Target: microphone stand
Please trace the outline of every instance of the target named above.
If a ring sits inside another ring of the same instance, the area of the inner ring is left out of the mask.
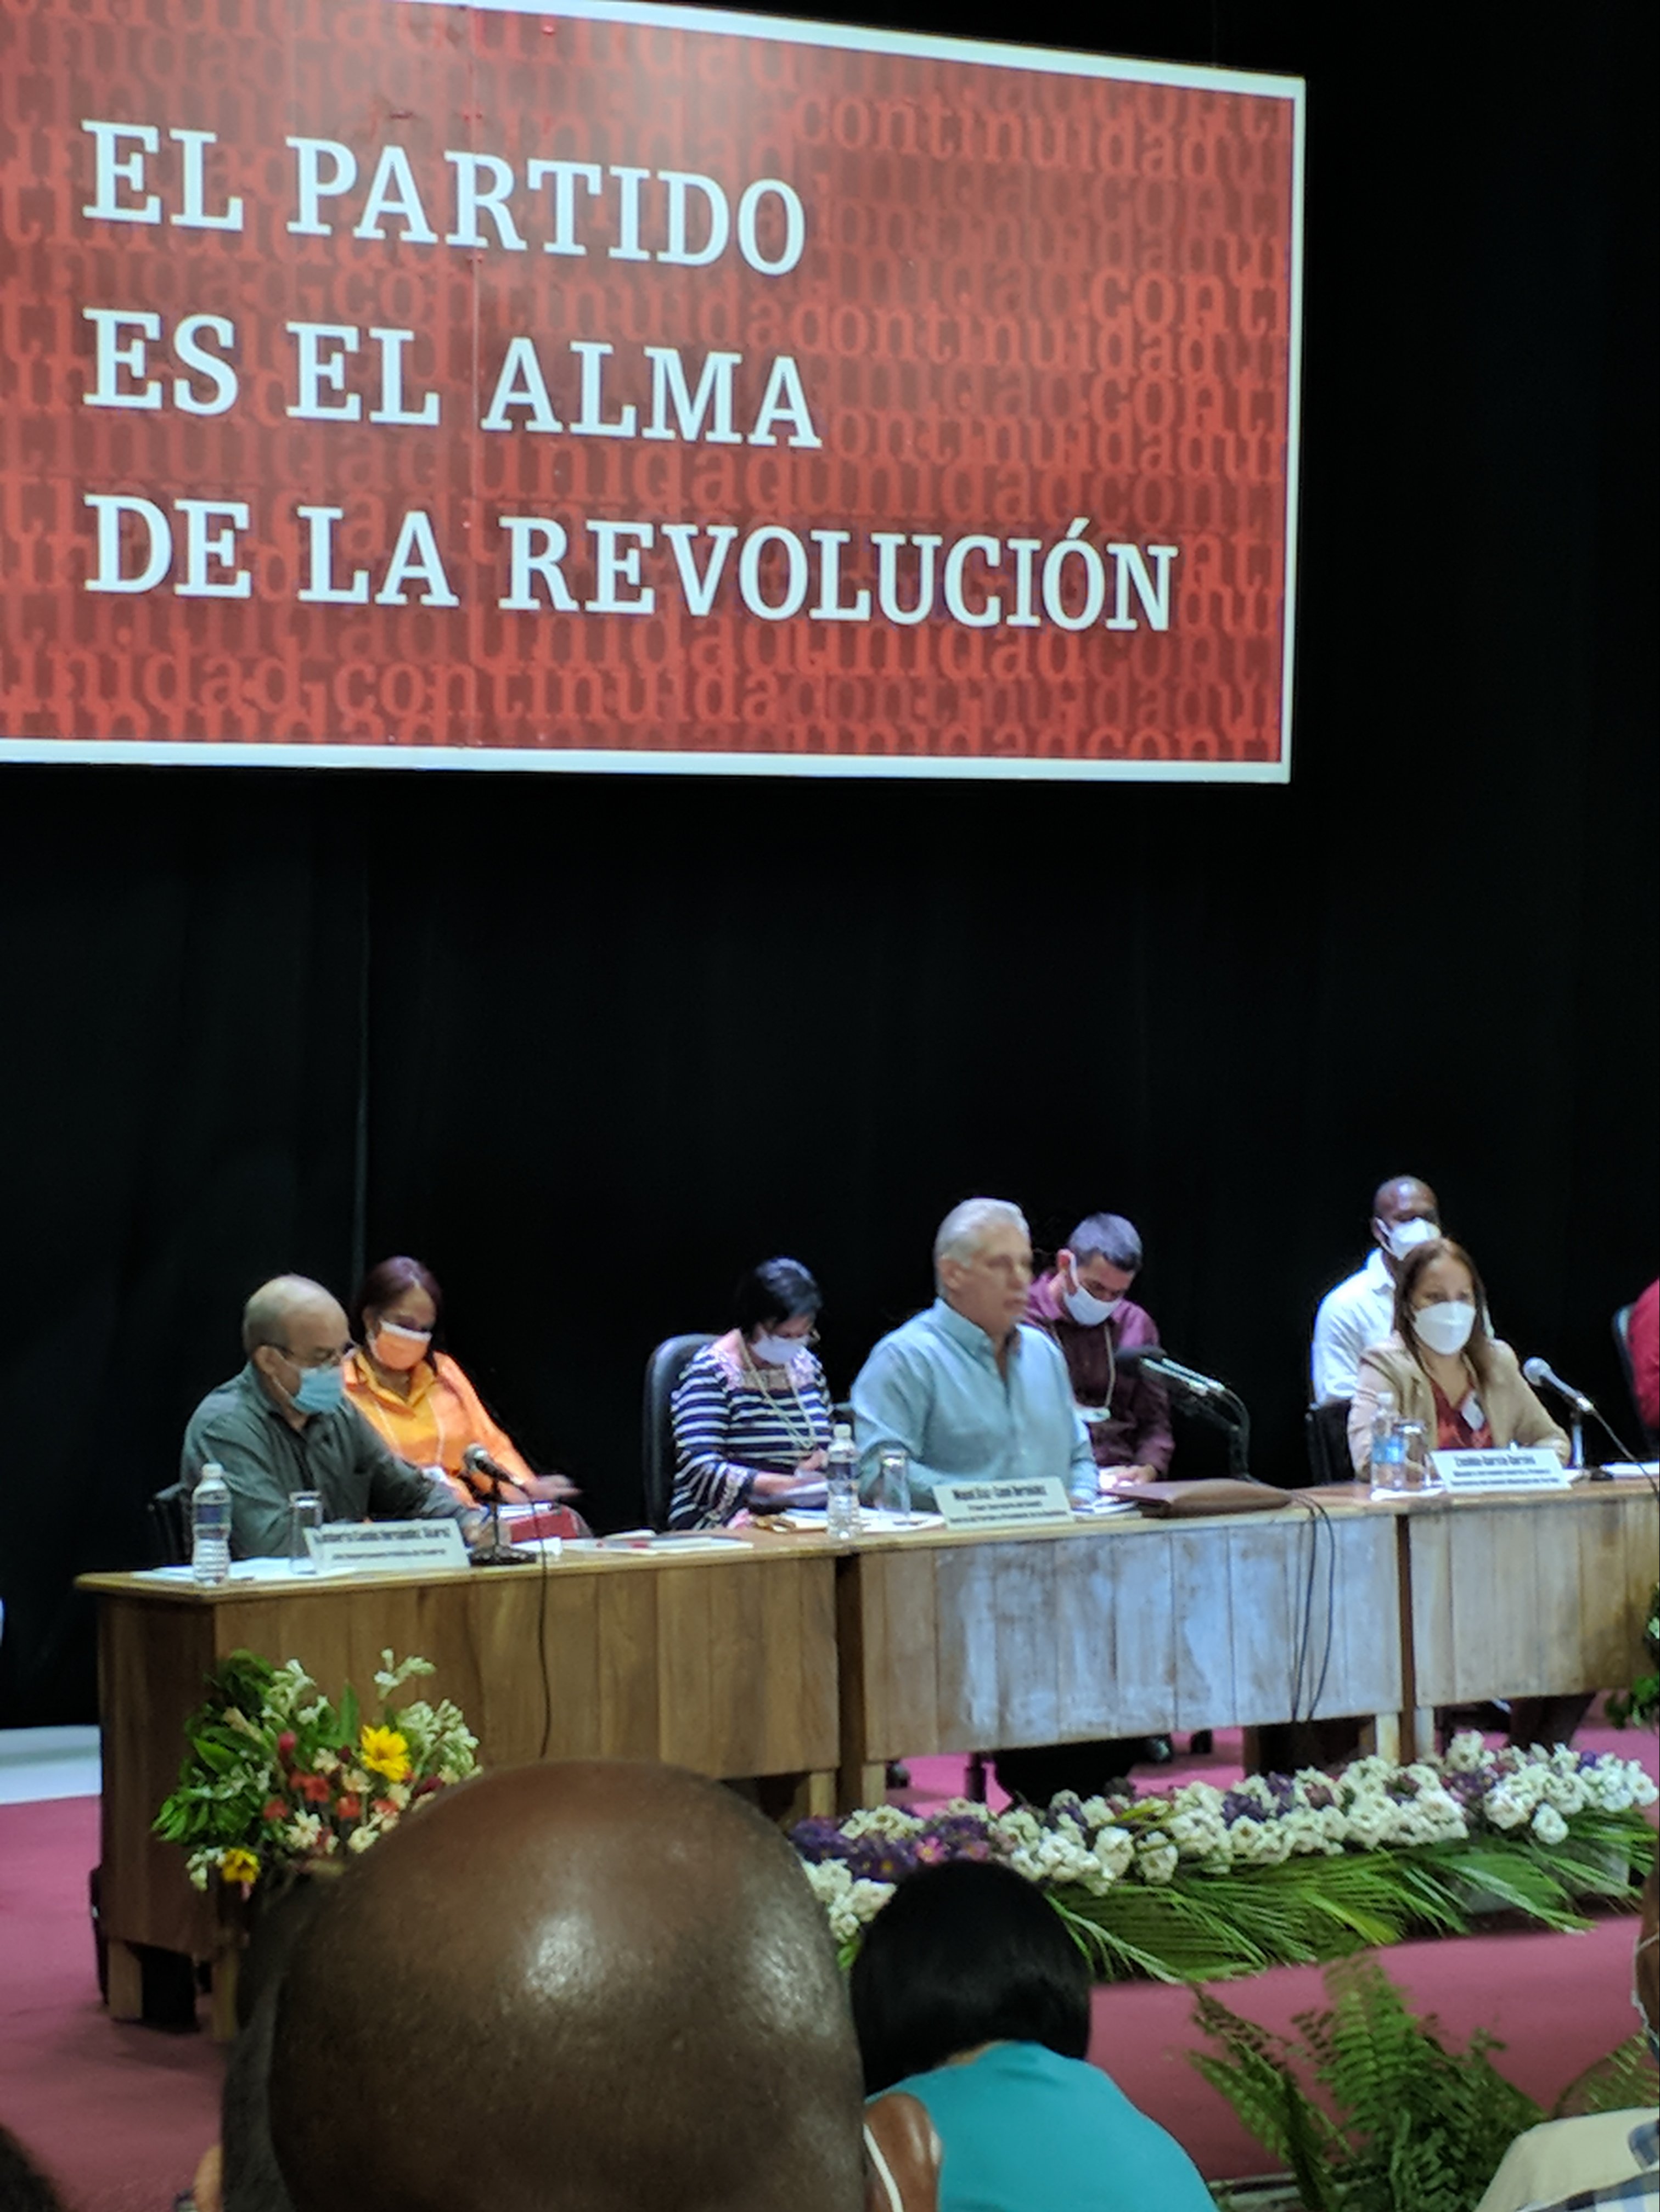
[[[489,1479],[489,1540],[471,1552],[468,1564],[474,1567],[504,1567],[537,1565],[535,1554],[502,1542],[500,1516],[502,1500],[502,1482],[499,1475],[492,1474]]]
[[[1256,1481],[1249,1468],[1250,1422],[1248,1409],[1235,1392],[1207,1377],[1199,1377],[1164,1356],[1152,1357],[1152,1347],[1146,1347],[1140,1364],[1180,1393],[1191,1413],[1223,1430],[1227,1437],[1229,1472],[1237,1480]]]

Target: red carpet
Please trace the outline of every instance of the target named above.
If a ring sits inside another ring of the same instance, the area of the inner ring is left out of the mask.
[[[85,1897],[86,1874],[98,1850],[96,1802],[75,1799],[0,1808],[0,2113],[56,2177],[73,2212],[165,2212],[215,2132],[222,2055],[204,2035],[179,2036],[109,2022],[98,2004]],[[1434,2011],[1456,2038],[1485,2025],[1507,2041],[1503,2069],[1534,2095],[1548,2100],[1576,2074],[1634,2032],[1629,1997],[1634,1919],[1616,1916],[1578,1936],[1518,1932],[1401,1946],[1385,1957],[1419,2009]],[[1098,1993],[1091,2057],[1114,2074],[1128,2095],[1182,2139],[1209,2179],[1264,2172],[1269,2164],[1189,2063],[1190,1995],[1183,1990],[1134,1984]],[[1220,1990],[1229,2004],[1278,2030],[1320,1998],[1316,1971],[1288,1968]],[[918,1760],[907,1801],[922,1803],[961,1789],[961,1761]],[[1655,1737],[1597,1729],[1582,1732],[1584,1747],[1637,1757],[1656,1771]],[[1237,1739],[1222,1736],[1211,1759],[1183,1759],[1158,1778],[1237,1773]]]

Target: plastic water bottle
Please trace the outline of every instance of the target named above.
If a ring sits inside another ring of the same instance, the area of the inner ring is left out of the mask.
[[[858,1454],[850,1425],[841,1422],[834,1426],[832,1441],[826,1455],[826,1531],[832,1540],[845,1540],[859,1534],[860,1522],[858,1489]]]
[[[1385,1388],[1379,1391],[1372,1425],[1370,1457],[1372,1494],[1395,1494],[1402,1486],[1404,1478],[1405,1440],[1397,1414],[1394,1392]]]
[[[227,1579],[229,1564],[229,1542],[232,1510],[230,1494],[220,1465],[206,1463],[191,1499],[192,1533],[192,1569],[196,1583],[205,1587],[218,1586]]]

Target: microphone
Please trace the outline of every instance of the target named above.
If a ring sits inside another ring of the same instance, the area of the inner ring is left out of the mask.
[[[482,1446],[475,1444],[466,1447],[462,1455],[463,1469],[480,1481],[497,1486],[514,1483],[515,1478],[492,1458]]]
[[[1160,1346],[1150,1345],[1119,1357],[1120,1366],[1133,1358],[1150,1371],[1173,1382],[1195,1396],[1203,1399],[1231,1399],[1234,1394],[1221,1381],[1201,1374],[1173,1359]]]
[[[1526,1380],[1536,1388],[1547,1387],[1555,1391],[1582,1415],[1597,1418],[1596,1407],[1588,1397],[1559,1376],[1543,1358],[1534,1356],[1524,1362],[1522,1371]]]

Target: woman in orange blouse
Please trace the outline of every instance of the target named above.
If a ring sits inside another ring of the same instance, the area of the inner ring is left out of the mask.
[[[356,1345],[344,1362],[344,1382],[350,1402],[399,1457],[438,1474],[468,1503],[489,1494],[489,1477],[473,1474],[463,1460],[469,1447],[478,1447],[510,1479],[502,1486],[504,1499],[561,1500],[576,1494],[564,1477],[536,1475],[493,1418],[457,1362],[433,1346],[441,1312],[441,1291],[431,1273],[419,1261],[399,1255],[372,1267],[358,1290],[350,1316]],[[574,1514],[572,1534],[582,1527]]]

